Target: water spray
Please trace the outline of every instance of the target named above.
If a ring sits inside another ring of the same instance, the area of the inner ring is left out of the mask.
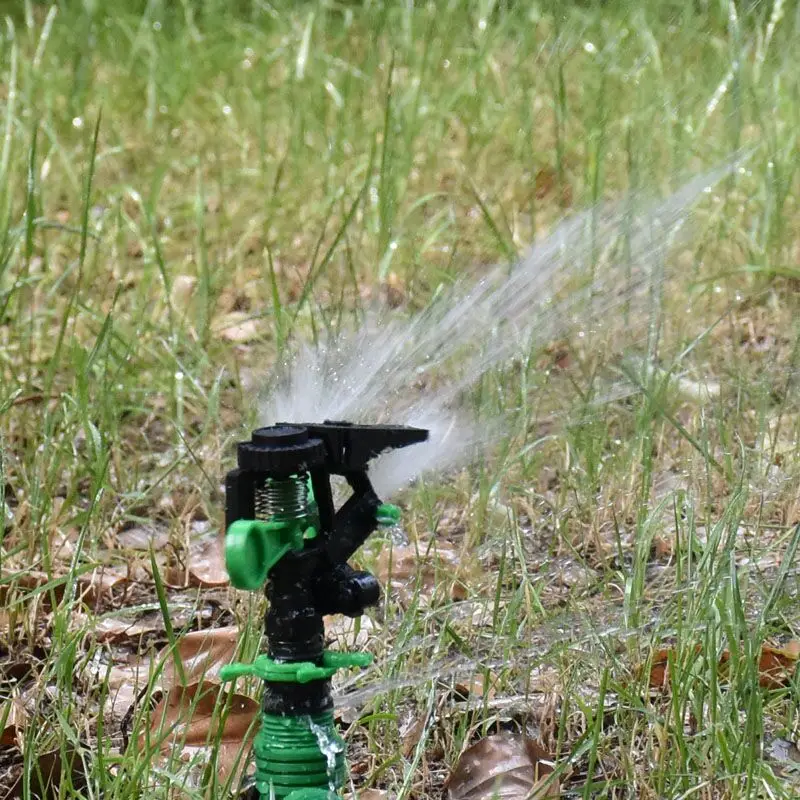
[[[323,616],[341,614],[355,619],[380,600],[380,586],[374,575],[352,568],[347,561],[379,526],[397,524],[400,509],[380,501],[367,475],[370,461],[385,452],[425,441],[429,431],[412,427],[325,422],[321,424],[279,424],[254,431],[250,441],[238,443],[238,467],[226,476],[226,565],[234,587],[254,591],[265,588],[268,604],[264,625],[268,649],[250,664],[231,664],[221,671],[224,680],[253,675],[265,682],[260,727],[254,743],[256,768],[255,787],[260,797],[281,800],[336,800],[346,781],[345,746],[334,725],[331,678],[340,668],[368,666],[371,654],[326,651]],[[352,496],[336,511],[330,476],[343,476],[352,490]]]

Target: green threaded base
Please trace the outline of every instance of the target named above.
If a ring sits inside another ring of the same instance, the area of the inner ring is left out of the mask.
[[[262,797],[270,797],[271,790],[277,800],[283,800],[299,790],[315,790],[321,799],[326,791],[331,798],[336,798],[344,784],[346,776],[346,767],[344,755],[344,743],[335,728],[333,711],[310,716],[280,716],[262,713],[260,728],[254,743],[256,767],[256,788]],[[331,748],[330,762],[322,748],[327,745]]]

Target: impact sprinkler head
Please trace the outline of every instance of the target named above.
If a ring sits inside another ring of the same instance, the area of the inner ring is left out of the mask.
[[[226,476],[226,564],[234,587],[256,591],[264,586],[269,604],[265,622],[267,651],[250,664],[232,664],[222,671],[223,680],[251,674],[264,680],[261,726],[255,741],[256,788],[260,796],[285,800],[330,800],[338,798],[346,777],[344,745],[335,728],[329,680],[339,668],[369,665],[370,654],[325,651],[323,616],[340,613],[356,618],[380,599],[379,581],[368,572],[355,570],[346,562],[379,525],[396,523],[400,510],[378,499],[367,476],[369,462],[383,452],[425,441],[429,432],[419,428],[326,421],[321,424],[280,424],[255,430],[250,440],[238,444],[238,467]],[[338,510],[334,507],[330,475],[343,475],[354,493]]]

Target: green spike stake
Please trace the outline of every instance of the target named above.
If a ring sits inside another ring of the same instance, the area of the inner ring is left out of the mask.
[[[330,680],[338,669],[367,666],[373,660],[370,654],[325,651],[324,615],[345,614],[356,619],[379,600],[379,584],[371,574],[353,569],[347,561],[378,526],[394,526],[400,518],[399,508],[381,502],[373,490],[367,474],[368,461],[383,451],[425,440],[427,433],[421,429],[328,422],[314,425],[279,425],[254,431],[251,441],[238,444],[238,468],[226,476],[226,565],[234,587],[250,590],[266,589],[268,608],[265,624],[267,651],[249,664],[229,664],[221,672],[224,681],[252,675],[264,682],[260,727],[253,745],[256,765],[255,792],[261,800],[339,800],[346,778],[345,745],[335,728]],[[330,474],[344,475],[354,494],[338,511],[333,507]]]

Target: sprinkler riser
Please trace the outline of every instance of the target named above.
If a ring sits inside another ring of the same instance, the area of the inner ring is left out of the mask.
[[[252,673],[264,681],[260,731],[255,738],[256,789],[263,798],[273,796],[279,800],[337,800],[347,775],[343,742],[335,730],[330,678],[338,668],[368,665],[372,658],[366,654],[325,652],[324,616],[338,613],[357,618],[380,599],[380,587],[374,575],[353,569],[347,562],[379,524],[392,524],[400,510],[382,503],[373,490],[367,475],[368,462],[382,451],[425,440],[426,430],[388,426],[355,426],[344,422],[318,425],[282,425],[255,430],[250,441],[238,443],[238,467],[226,476],[226,562],[234,587],[253,590],[263,587],[269,604],[264,624],[268,650],[250,665],[229,665],[223,669],[223,680]],[[334,508],[330,478],[332,474],[344,475],[354,494],[338,511]],[[336,749],[329,763],[325,747]]]

